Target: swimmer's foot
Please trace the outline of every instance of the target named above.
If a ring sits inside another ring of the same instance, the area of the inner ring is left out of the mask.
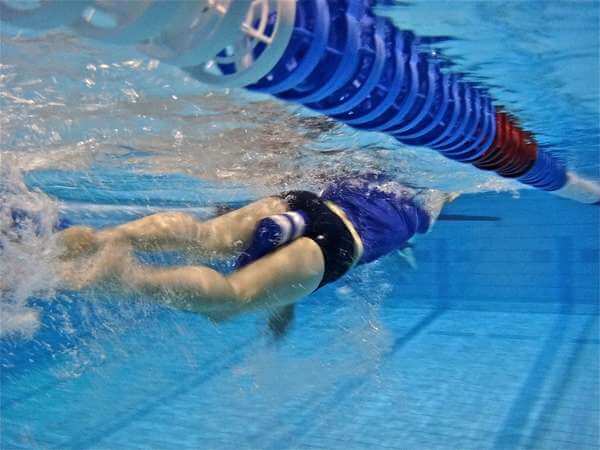
[[[107,244],[94,255],[87,257],[80,257],[63,263],[60,270],[60,275],[66,288],[74,290],[81,290],[96,284],[103,283],[123,284],[128,272],[127,268],[134,264],[134,260],[131,247],[124,245],[115,245]]]
[[[418,267],[416,259],[414,252],[410,246],[399,251],[398,250],[398,254],[401,258],[411,269],[416,270],[417,270]]]
[[[72,259],[91,255],[97,252],[100,247],[100,243],[94,229],[87,227],[77,226],[66,229],[59,234],[59,241],[62,245],[61,259]]]

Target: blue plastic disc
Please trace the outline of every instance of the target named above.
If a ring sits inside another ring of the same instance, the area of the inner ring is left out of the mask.
[[[373,91],[380,91],[382,94],[376,99],[371,97],[365,100],[364,104],[358,107],[352,116],[347,117],[348,113],[343,116],[343,120],[349,125],[361,129],[369,129],[369,123],[377,118],[392,106],[400,93],[405,82],[407,57],[402,49],[405,44],[401,34],[396,32],[390,23],[386,19],[386,25],[392,29],[388,35],[391,42],[386,41],[387,46],[386,57],[395,63],[391,67],[389,78],[382,78],[379,83]]]
[[[295,29],[283,57],[271,72],[249,88],[257,91],[274,94],[294,88],[305,80],[316,67],[327,43],[331,23],[328,5],[326,0],[304,0],[297,3],[297,9]]]
[[[440,89],[438,89],[437,110],[434,117],[428,117],[428,120],[424,127],[410,134],[404,135],[401,138],[402,142],[408,145],[427,145],[439,137],[452,117],[453,109],[453,105],[451,101],[451,80],[450,76],[446,74],[441,74]]]
[[[361,31],[359,22],[352,16],[346,14],[347,26],[347,33],[343,49],[332,48],[328,48],[328,52],[337,53],[340,57],[337,64],[337,67],[333,66],[326,68],[324,64],[320,64],[317,68],[322,76],[319,84],[314,89],[296,96],[295,100],[305,104],[315,103],[323,99],[337,90],[347,82],[354,73],[358,62],[357,54],[360,42],[360,35]]]
[[[408,134],[417,132],[431,122],[432,117],[439,107],[439,102],[436,102],[436,97],[439,99],[441,88],[440,80],[441,74],[435,65],[424,61],[424,64],[427,64],[427,72],[426,76],[427,82],[427,91],[419,95],[421,101],[415,108],[413,115],[407,118],[407,123],[401,124],[387,131],[397,138],[401,138],[403,134]],[[423,83],[423,89],[425,84]]]
[[[359,104],[369,95],[380,79],[385,65],[385,43],[380,20],[378,25],[374,23],[375,33],[363,33],[368,35],[372,35],[372,42],[363,42],[359,51],[360,58],[356,75],[344,86],[324,100],[322,106],[318,106],[310,104],[309,107],[316,109],[328,115],[332,115],[341,114],[350,110]]]

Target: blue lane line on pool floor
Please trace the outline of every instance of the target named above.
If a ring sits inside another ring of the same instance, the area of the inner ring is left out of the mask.
[[[270,445],[266,446],[262,443],[260,448],[267,450],[279,450],[282,448],[281,443],[286,442],[287,448],[295,448],[299,441],[312,430],[310,423],[314,418],[317,412],[323,413],[331,410],[337,405],[371,380],[371,376],[361,375],[361,377],[354,377],[346,382],[333,393],[328,399],[324,400],[318,399],[314,402],[309,399],[302,409],[303,413],[303,418],[296,425],[293,429],[273,439]],[[383,355],[382,359],[386,360],[402,349],[403,347],[420,334],[448,310],[442,305],[437,309],[428,314],[401,336],[396,339],[391,349]],[[265,432],[255,433],[254,440],[264,438]]]
[[[506,418],[497,435],[492,448],[496,450],[519,447],[524,437],[523,431],[528,423],[540,393],[547,380],[548,375],[556,362],[558,354],[557,349],[564,344],[565,332],[572,320],[570,315],[556,317],[555,323],[521,387],[520,391],[514,399]],[[572,308],[573,304],[570,286],[572,279],[571,269],[572,265],[571,238],[558,238],[557,243],[559,256],[558,261],[560,274],[564,284],[560,301],[562,311],[568,313]]]
[[[582,341],[593,332],[597,325],[599,317],[595,316],[589,318],[582,328],[580,335],[580,339],[573,341],[575,344],[573,349],[567,358],[566,365],[564,372],[557,380],[556,386],[552,390],[553,394],[543,407],[533,431],[530,435],[527,441],[526,447],[533,448],[543,439],[543,434],[548,431],[544,426],[543,422],[548,418],[556,415],[556,410],[575,375],[576,367],[582,356],[583,344],[576,342]],[[589,441],[588,445],[595,445]],[[577,434],[581,437],[581,433]],[[596,437],[596,445],[597,443],[597,435]]]
[[[330,411],[337,405],[364,386],[373,377],[362,374],[360,378],[356,376],[342,384],[327,400],[305,401],[306,405],[303,409],[303,418],[295,428],[273,440],[269,446],[257,442],[261,448],[268,450],[280,450],[282,441],[288,443],[288,448],[292,448],[305,436],[311,431],[310,422],[317,412]],[[447,267],[448,254],[447,241],[440,239],[436,241],[436,267],[438,286],[438,297],[444,300],[405,333],[396,339],[390,350],[382,355],[382,360],[387,360],[400,350],[413,339],[424,332],[427,328],[449,310],[450,303],[446,300],[448,296],[449,282]],[[257,433],[254,439],[265,435]]]
[[[184,394],[211,379],[229,367],[240,362],[245,354],[245,350],[255,342],[255,338],[252,337],[236,347],[227,359],[223,360],[216,358],[212,360],[209,367],[206,367],[202,374],[180,383],[172,390],[154,398],[135,410],[125,414],[108,424],[104,426],[96,428],[90,433],[55,447],[58,450],[64,450],[65,448],[82,450],[96,447],[102,441],[123,428],[147,415],[160,406],[171,400]]]

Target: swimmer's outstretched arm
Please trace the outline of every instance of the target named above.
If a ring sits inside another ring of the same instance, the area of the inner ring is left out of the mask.
[[[135,249],[144,251],[185,250],[204,253],[214,253],[226,255],[248,246],[258,221],[270,215],[279,214],[287,211],[288,207],[285,201],[276,197],[268,197],[236,210],[203,222],[190,215],[180,212],[171,212],[159,213],[112,228],[97,231],[84,227],[74,227],[63,231],[62,236],[66,257],[74,257],[87,253],[93,253],[102,246],[111,243],[126,245],[132,245]]]
[[[121,288],[128,289],[145,294],[159,302],[182,309],[200,313],[216,320],[222,320],[246,311],[259,308],[274,308],[290,304],[310,294],[318,287],[324,272],[324,260],[321,250],[313,240],[306,238],[300,238],[266,256],[227,276],[206,267],[192,266],[173,268],[155,268],[139,264],[127,250],[122,247],[114,247],[113,251],[106,249],[96,256],[96,266],[79,272],[69,270],[65,273],[68,284],[74,288],[81,289],[109,274],[111,281]]]

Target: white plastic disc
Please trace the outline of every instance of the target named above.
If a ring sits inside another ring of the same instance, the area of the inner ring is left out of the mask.
[[[567,174],[567,183],[563,188],[550,192],[561,197],[568,198],[583,203],[589,203],[591,204],[600,202],[600,183],[582,178],[574,173],[569,171]]]
[[[10,22],[20,27],[44,30],[57,27],[69,25],[79,19],[84,9],[92,3],[92,0],[73,0],[69,1],[51,0],[38,0],[36,5],[31,6],[31,2],[24,2],[0,0],[0,18],[4,21]]]
[[[97,0],[85,10],[77,22],[72,25],[75,31],[87,37],[125,45],[139,42],[156,36],[179,10],[190,2],[179,0]]]
[[[241,26],[247,13],[249,2],[238,0],[200,0],[193,2],[188,1],[171,23],[163,29],[160,35],[149,41],[140,45],[139,49],[150,56],[160,59],[168,63],[181,66],[194,66],[206,61],[219,52],[231,42],[239,39],[242,33]]]
[[[280,59],[288,44],[293,31],[296,9],[296,2],[288,0],[253,0],[249,6],[246,17],[242,25],[242,34],[234,33],[234,39],[227,46],[222,49],[224,55],[215,55],[209,60],[198,66],[185,68],[197,79],[208,84],[229,87],[240,87],[252,84],[270,72]],[[233,74],[223,74],[219,68],[220,64],[233,65]],[[272,30],[268,35],[266,29],[272,13],[276,13],[276,20]],[[261,42],[267,46],[258,57],[254,58],[254,50]]]

